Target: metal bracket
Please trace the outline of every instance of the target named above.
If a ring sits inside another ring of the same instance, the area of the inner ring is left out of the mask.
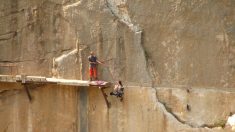
[[[26,91],[28,98],[31,103],[32,100],[32,96],[31,95],[27,84],[24,84],[24,87]]]
[[[29,90],[28,85],[26,83],[26,75],[22,75],[21,78],[22,78],[21,82],[25,89],[29,100],[31,102],[32,101],[32,97]]]
[[[108,97],[106,93],[104,91],[105,87],[99,87],[99,89],[100,89],[105,100],[105,101],[107,108],[110,108],[111,107],[111,103],[108,101],[107,97]]]
[[[25,90],[26,90],[27,95],[30,102],[34,99],[33,98],[30,92],[30,89],[35,88],[41,87],[45,85],[46,84],[34,84],[26,83],[22,83],[22,85],[23,85]]]
[[[31,102],[33,98],[32,97],[31,93],[30,92],[30,88],[35,88],[40,87],[45,84],[41,84],[35,83],[36,84],[32,83],[27,83],[26,80],[26,75],[21,75],[21,83],[24,87],[24,88],[26,91],[29,101]]]

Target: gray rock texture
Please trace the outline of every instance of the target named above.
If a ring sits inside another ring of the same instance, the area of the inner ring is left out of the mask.
[[[48,85],[33,89],[34,102],[29,103],[25,92],[18,89],[18,85],[14,86],[16,90],[6,89],[12,85],[3,83],[0,84],[0,119],[0,130],[9,132],[22,131],[50,131],[113,132],[175,132],[183,131],[190,132],[231,131],[229,127],[221,128],[231,112],[235,113],[235,89],[235,0],[230,0],[29,0],[0,0],[0,63],[14,64],[14,67],[0,67],[0,74],[21,74],[73,79],[88,79],[88,66],[87,57],[90,51],[94,51],[101,61],[110,60],[99,66],[99,78],[111,82],[122,79],[125,84],[126,90],[123,104],[114,98],[108,98],[111,102],[112,107],[108,110],[98,89]],[[107,89],[107,93],[112,89]]]

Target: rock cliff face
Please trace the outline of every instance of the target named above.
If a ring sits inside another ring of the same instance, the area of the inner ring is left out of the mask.
[[[0,131],[50,131],[113,132],[141,132],[145,131],[149,132],[200,131],[204,132],[217,131],[230,131],[230,127],[220,128],[225,122],[230,112],[235,113],[235,91],[235,0],[153,0],[149,1],[137,0],[19,0],[0,0],[0,62],[17,65],[14,67],[0,67],[0,74],[23,74],[72,79],[88,79],[87,72],[88,64],[86,59],[91,50],[95,51],[99,59],[107,61],[107,66],[99,66],[99,78],[108,81],[123,80],[126,86],[124,102],[122,103],[111,97],[107,98],[111,101],[111,108],[107,109],[101,94],[98,89],[90,88],[89,89],[66,86],[47,85],[39,88],[32,88],[33,102],[29,103],[24,91],[17,89],[18,85],[14,86],[16,90],[6,90],[11,84],[0,84],[0,119]],[[112,89],[107,89],[107,93]]]

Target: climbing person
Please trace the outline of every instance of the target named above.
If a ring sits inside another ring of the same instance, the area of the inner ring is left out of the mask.
[[[119,97],[121,102],[123,100],[124,88],[122,82],[119,80],[114,87],[114,88],[113,92],[110,92],[110,95],[116,96],[118,99]]]
[[[89,70],[90,80],[91,82],[94,78],[94,80],[98,80],[97,73],[97,68],[99,63],[101,63],[103,62],[100,62],[96,56],[95,55],[93,51],[91,51],[90,54],[89,58],[88,56],[89,66]]]

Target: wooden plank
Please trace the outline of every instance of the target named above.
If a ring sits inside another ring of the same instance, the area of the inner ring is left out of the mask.
[[[110,84],[109,82],[101,81],[91,81],[81,80],[67,79],[49,78],[44,77],[40,76],[36,76],[18,75],[14,76],[10,75],[0,75],[0,82],[13,82],[30,83],[41,83],[46,84],[46,83],[50,84],[51,83],[61,85],[78,86],[87,86],[87,87],[91,86],[102,87],[106,87],[110,86]]]
[[[15,76],[7,75],[0,75],[0,82],[16,82],[16,77]]]
[[[16,81],[19,82],[25,83],[28,82],[28,83],[31,82],[36,82],[34,83],[38,82],[42,82],[40,83],[47,82],[46,77],[36,76],[32,76],[20,75],[16,75]]]
[[[105,88],[109,87],[111,83],[103,81],[89,81],[79,80],[65,79],[49,78],[38,76],[34,76],[18,75],[14,76],[10,75],[0,75],[0,82],[2,82],[0,86],[0,91],[6,90],[9,89],[22,89],[22,85],[26,92],[30,102],[31,100],[32,102],[32,97],[30,93],[28,85],[34,85],[35,88],[38,83],[39,85],[44,84],[53,84],[64,85],[77,86],[88,87],[93,86],[100,89],[103,96],[104,97],[107,108],[110,108],[111,105],[107,98],[108,97],[104,90]]]
[[[42,82],[40,83],[44,82],[48,82],[47,81],[46,77],[38,76],[26,76],[26,82]]]
[[[51,83],[55,83],[60,85],[64,85],[79,86],[89,86],[89,81],[78,80],[64,79],[50,78],[46,78],[47,82]]]

